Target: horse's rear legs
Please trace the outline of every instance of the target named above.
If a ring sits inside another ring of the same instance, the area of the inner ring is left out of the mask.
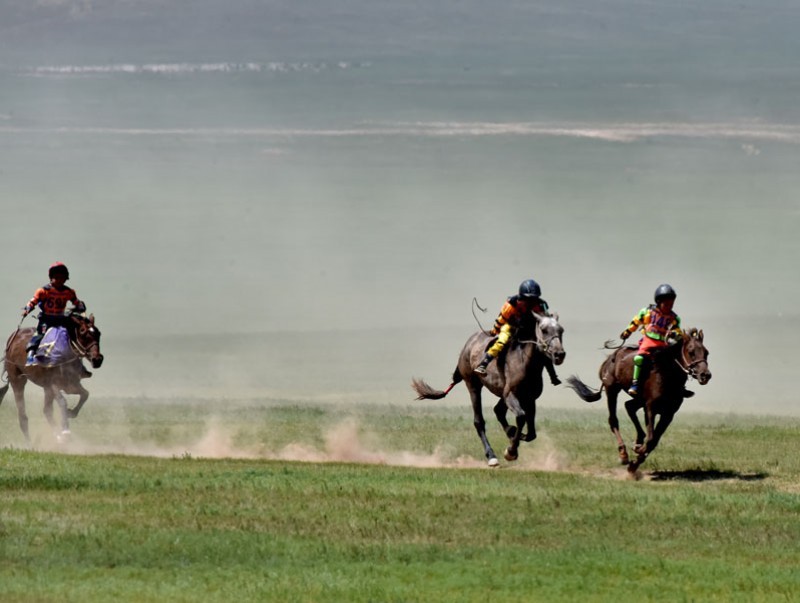
[[[30,445],[29,425],[24,396],[24,388],[25,380],[20,384],[11,383],[17,409],[19,426],[27,444]]]
[[[609,388],[606,393],[607,397],[607,404],[609,413],[608,424],[616,440],[620,464],[627,465],[630,461],[627,449],[619,428],[619,422],[616,411],[617,407],[617,397],[620,389]]]
[[[497,467],[499,462],[495,453],[490,444],[486,435],[486,426],[482,411],[482,404],[480,391],[469,387],[469,392],[473,409],[474,421],[474,426],[483,445],[485,456],[489,467]]]

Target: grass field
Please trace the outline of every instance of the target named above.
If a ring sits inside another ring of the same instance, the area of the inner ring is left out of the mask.
[[[539,440],[522,446],[519,462],[493,470],[486,468],[469,411],[461,405],[388,405],[305,403],[277,400],[163,400],[117,399],[87,407],[73,425],[72,441],[57,446],[33,403],[29,404],[36,450],[22,450],[13,404],[0,406],[0,601],[571,601],[575,600],[792,601],[800,597],[800,420],[775,417],[717,416],[680,413],[655,453],[646,461],[639,480],[630,479],[618,464],[602,406],[570,410],[539,409]],[[492,421],[489,434],[498,453],[504,444],[499,427]]]

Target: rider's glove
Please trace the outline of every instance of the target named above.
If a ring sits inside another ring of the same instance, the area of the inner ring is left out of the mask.
[[[27,316],[29,313],[29,309],[26,307],[25,306],[22,310],[22,316],[23,318]]]
[[[620,339],[625,340],[629,337],[631,333],[630,332],[628,329],[625,329],[620,335]]]

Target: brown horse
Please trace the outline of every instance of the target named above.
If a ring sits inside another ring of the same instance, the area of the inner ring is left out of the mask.
[[[69,435],[68,418],[75,418],[88,398],[89,392],[81,385],[80,380],[92,376],[82,364],[82,358],[88,358],[94,368],[99,368],[103,361],[103,356],[100,352],[100,332],[95,325],[93,316],[85,317],[74,312],[70,317],[67,328],[75,356],[59,365],[50,367],[40,366],[26,366],[26,348],[35,330],[34,328],[18,329],[7,340],[5,359],[5,371],[8,376],[8,384],[0,389],[0,401],[1,403],[10,385],[13,390],[17,407],[20,428],[29,444],[30,440],[24,396],[25,384],[30,381],[44,389],[44,413],[51,426],[55,427],[53,416],[53,401],[57,400],[61,413],[60,437]],[[79,401],[74,409],[68,409],[66,400],[61,392],[80,395]]]
[[[508,345],[504,354],[490,364],[484,376],[473,371],[493,341],[492,337],[483,332],[477,332],[468,339],[462,350],[449,387],[443,391],[434,389],[423,380],[413,378],[412,386],[418,395],[418,399],[441,399],[458,383],[463,380],[470,394],[474,418],[474,425],[483,445],[486,459],[491,468],[500,464],[486,436],[480,391],[485,387],[500,399],[493,409],[509,440],[504,456],[505,460],[512,461],[518,459],[518,447],[520,440],[533,441],[536,437],[535,424],[536,402],[543,390],[542,371],[547,361],[559,365],[564,361],[565,353],[562,342],[563,328],[558,322],[558,317],[532,314],[526,325],[522,326],[514,339]],[[516,419],[516,426],[510,426],[506,420],[506,410],[511,410]],[[527,423],[527,433],[522,431]]]
[[[637,353],[637,347],[626,347],[613,351],[600,366],[599,374],[602,384],[599,391],[594,391],[575,376],[568,377],[567,383],[584,401],[593,402],[600,399],[605,387],[609,414],[609,425],[616,439],[621,463],[626,465],[633,474],[655,448],[686,397],[693,395],[684,388],[689,377],[696,379],[703,386],[712,378],[708,366],[708,351],[703,343],[703,330],[689,329],[680,340],[653,354],[652,365],[645,379],[639,395],[624,404],[636,430],[635,450],[637,459],[631,463],[625,443],[620,433],[616,411],[618,394],[630,386],[633,372],[633,358]],[[646,433],[636,413],[642,408],[645,412]],[[658,423],[654,425],[656,415],[660,416]]]

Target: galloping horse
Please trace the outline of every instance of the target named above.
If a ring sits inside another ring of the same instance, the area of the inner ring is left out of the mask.
[[[616,439],[621,463],[627,465],[629,472],[634,473],[656,446],[682,404],[684,398],[690,396],[685,388],[688,377],[696,379],[700,385],[705,385],[711,378],[707,360],[709,353],[703,343],[703,330],[687,329],[681,340],[653,354],[653,365],[638,396],[625,402],[625,408],[636,429],[634,451],[637,455],[636,460],[630,461],[625,443],[620,433],[616,411],[618,394],[631,385],[633,370],[633,358],[638,350],[634,347],[620,348],[608,356],[600,367],[599,374],[602,384],[600,390],[594,391],[575,376],[568,377],[567,383],[585,402],[593,402],[600,399],[605,387],[609,416],[609,426]],[[645,412],[646,433],[640,422],[636,412],[643,408]],[[658,423],[654,425],[656,415],[660,416]]]
[[[27,442],[30,443],[28,420],[25,407],[24,390],[28,380],[44,389],[44,413],[50,425],[55,427],[53,416],[53,401],[57,400],[61,413],[61,435],[69,435],[68,418],[75,418],[88,398],[89,392],[81,385],[80,380],[92,376],[82,364],[82,358],[88,358],[94,368],[100,368],[103,360],[99,344],[100,332],[95,325],[93,315],[86,317],[73,312],[68,325],[71,347],[75,353],[74,357],[56,366],[26,366],[26,349],[35,329],[31,328],[19,329],[12,333],[7,342],[4,363],[9,383],[0,389],[0,403],[11,385],[13,390],[17,407],[20,428]],[[74,409],[68,409],[66,400],[61,392],[80,395],[78,403]]]
[[[520,440],[533,441],[536,437],[535,425],[536,401],[543,391],[542,371],[546,360],[558,365],[564,361],[565,353],[562,342],[563,328],[558,322],[558,317],[531,314],[528,324],[521,327],[515,339],[506,347],[507,351],[490,364],[484,376],[473,371],[493,341],[492,337],[481,331],[473,334],[467,341],[462,350],[449,387],[443,391],[434,389],[423,380],[413,378],[412,386],[418,395],[418,399],[442,399],[458,383],[463,380],[470,394],[474,417],[474,426],[481,440],[489,466],[494,467],[500,464],[486,436],[480,391],[485,387],[500,399],[493,409],[509,440],[504,456],[505,460],[512,461],[518,459],[518,447]],[[516,426],[510,426],[505,418],[507,410],[511,410],[516,419]],[[527,422],[527,433],[522,432]]]

